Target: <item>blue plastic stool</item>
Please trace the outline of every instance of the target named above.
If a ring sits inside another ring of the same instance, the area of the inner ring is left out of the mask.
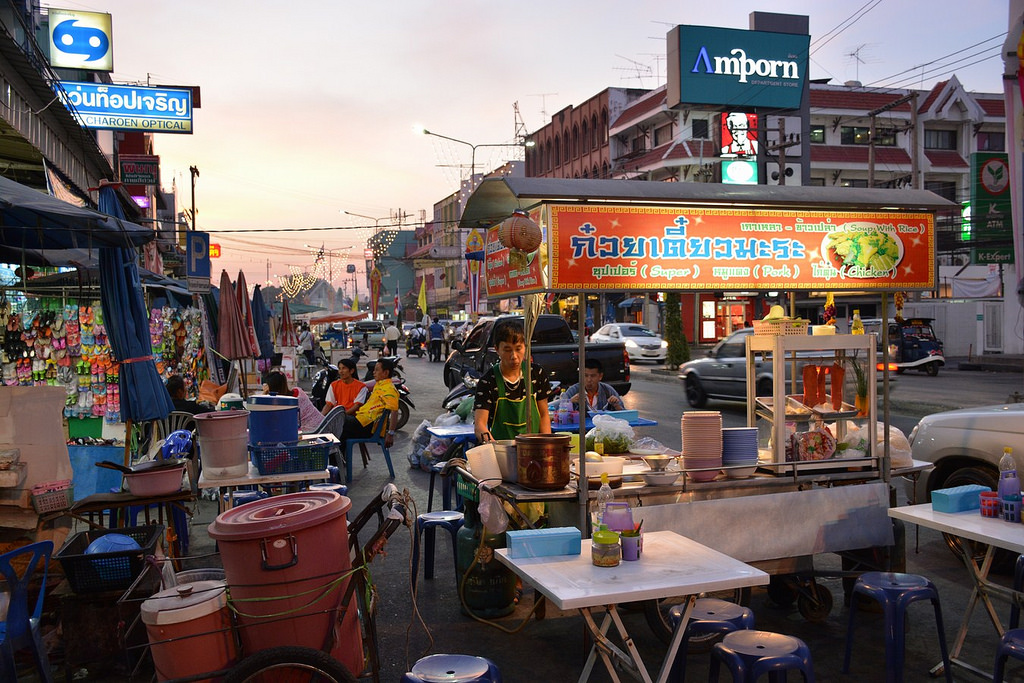
[[[859,577],[854,585],[850,601],[847,640],[843,669],[843,673],[849,673],[857,598],[861,595],[875,600],[883,606],[885,622],[885,645],[887,682],[892,683],[902,683],[905,655],[905,617],[908,606],[915,601],[930,600],[934,608],[937,631],[946,678],[949,683],[953,681],[946,643],[938,593],[933,583],[925,577],[912,574],[885,572],[866,572]]]
[[[338,483],[319,483],[315,484],[308,485],[308,491],[331,491],[343,496],[347,496],[348,488],[346,485]]]
[[[412,562],[412,574],[413,588],[417,584],[421,533],[425,539],[424,579],[433,579],[433,567],[435,543],[435,531],[439,526],[445,529],[451,534],[453,563],[456,577],[458,576],[457,535],[463,525],[464,519],[463,513],[452,511],[434,511],[420,514],[417,518],[416,523]]]
[[[178,537],[182,554],[187,554],[189,547],[189,535],[188,516],[186,511],[176,506],[170,508],[175,532]],[[127,511],[127,520],[126,524],[129,526],[138,526],[138,518],[139,514],[145,512],[147,508],[159,508],[158,504],[148,505],[130,506]],[[115,516],[111,515],[109,528],[113,529],[117,528]]]
[[[764,674],[781,675],[781,680],[786,680],[786,671],[801,671],[805,683],[814,683],[813,669],[809,650],[804,642],[792,636],[755,630],[739,630],[727,634],[713,649],[708,681],[716,683],[719,679],[719,668],[722,663],[729,669],[735,682],[753,683]]]
[[[1005,664],[1008,657],[1024,661],[1024,629],[1012,629],[1005,632],[1000,642],[997,652],[993,674],[993,683],[1002,683],[1004,679],[1004,674]]]
[[[1015,564],[1014,577],[1012,585],[1013,590],[1020,591],[1024,588],[1024,555],[1019,555]],[[1015,600],[1011,606],[1010,616],[1008,629],[1011,630],[1018,628],[1020,620],[1020,608]]]
[[[732,602],[711,598],[696,599],[687,624],[668,680],[674,683],[680,683],[685,680],[685,671],[688,641],[692,635],[705,635],[718,634],[723,635],[739,630],[754,630],[754,615],[751,609]],[[670,609],[669,616],[673,629],[680,628],[679,624],[684,609],[684,605],[677,605]]]
[[[335,484],[340,484],[342,483],[340,471],[340,467],[333,465],[329,465],[327,469],[329,476],[329,482]]]
[[[401,683],[430,683],[442,681],[446,683],[501,683],[502,679],[499,671],[494,663],[484,658],[475,656],[446,654],[436,654],[422,658],[413,665],[412,671],[404,674]]]
[[[431,512],[433,503],[436,478],[448,461],[439,461],[431,465],[429,485],[427,512]],[[442,510],[449,510],[453,509],[451,499],[452,493],[451,478],[447,476],[442,476]]]

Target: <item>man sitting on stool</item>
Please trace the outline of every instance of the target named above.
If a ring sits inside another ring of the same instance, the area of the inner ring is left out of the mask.
[[[603,366],[597,358],[587,358],[584,365],[584,388],[587,398],[588,408],[592,410],[622,410],[624,406],[623,401],[614,388],[610,385],[601,381],[603,377]],[[566,390],[566,395],[578,408],[579,402],[579,384],[574,384]]]

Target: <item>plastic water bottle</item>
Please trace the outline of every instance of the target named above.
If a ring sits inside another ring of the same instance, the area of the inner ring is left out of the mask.
[[[1021,488],[1011,447],[1004,447],[1002,456],[999,462],[1000,477],[998,485],[998,493],[1001,500],[1011,495],[1021,495]]]
[[[563,396],[559,401],[556,413],[556,423],[564,425],[569,423],[569,401]]]
[[[609,481],[608,474],[605,472],[600,475],[601,485],[597,494],[597,499],[598,523],[603,524],[608,503],[613,501],[614,497]]]

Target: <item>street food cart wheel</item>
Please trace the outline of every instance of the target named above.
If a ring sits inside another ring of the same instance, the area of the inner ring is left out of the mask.
[[[675,606],[683,602],[687,596],[678,596],[655,600],[644,601],[643,606],[646,619],[654,634],[665,644],[669,644],[673,634],[672,624],[669,619],[669,612]],[[725,591],[703,594],[699,597],[710,597],[728,601],[745,606],[749,606],[750,596],[750,588],[746,587],[730,591]],[[688,642],[688,651],[692,653],[702,653],[710,651],[715,642],[721,639],[721,634],[702,634],[692,636]]]
[[[939,372],[939,362],[934,362],[926,364],[926,372],[928,376],[937,376]]]
[[[357,680],[342,664],[325,653],[311,648],[288,646],[281,646],[260,651],[244,659],[224,676],[224,683],[276,683],[287,680],[314,680],[326,683],[355,683]]]
[[[798,610],[805,620],[811,623],[821,623],[825,622],[830,613],[833,606],[833,600],[831,592],[828,588],[819,584],[812,577],[800,591],[796,601]]]

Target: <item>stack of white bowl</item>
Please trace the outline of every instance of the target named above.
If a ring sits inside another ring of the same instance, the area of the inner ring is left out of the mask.
[[[722,462],[722,417],[720,411],[693,411],[684,413],[681,419],[683,461],[689,480],[697,482],[711,481],[718,476]]]
[[[722,440],[723,444],[722,457],[722,465],[726,467],[726,475],[732,478],[750,477],[756,469],[758,458],[757,427],[738,427],[736,428],[726,428],[722,430]]]

